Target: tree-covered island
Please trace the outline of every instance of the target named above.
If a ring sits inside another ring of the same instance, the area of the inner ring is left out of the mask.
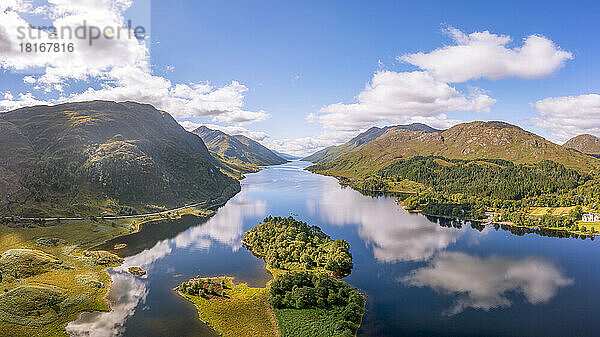
[[[292,217],[282,218],[268,216],[261,225],[255,227],[244,233],[243,242],[253,253],[264,258],[270,268],[292,271],[301,269],[310,270],[322,270],[341,275],[349,274],[353,266],[352,259],[348,243],[344,240],[333,240],[317,226],[311,226],[304,222],[298,221]]]
[[[224,336],[355,336],[365,311],[365,301],[362,293],[334,277],[350,274],[353,265],[348,243],[343,240],[333,240],[316,226],[312,226],[291,217],[283,218],[269,216],[259,225],[246,232],[243,237],[244,245],[256,255],[264,258],[268,269],[275,278],[264,288],[251,288],[244,284],[234,284],[232,277],[198,278],[185,282],[176,288],[179,293],[195,304],[199,312],[199,318]]]

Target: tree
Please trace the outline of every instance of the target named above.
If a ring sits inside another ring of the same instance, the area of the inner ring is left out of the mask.
[[[244,233],[243,241],[253,252],[264,257],[269,266],[276,268],[288,270],[303,268],[308,270],[317,269],[323,269],[342,274],[348,273],[352,268],[352,256],[347,242],[343,240],[333,240],[328,236],[317,226],[310,226],[304,222],[298,221],[291,217],[284,218],[276,217],[268,217],[259,225]]]
[[[582,207],[578,205],[579,206],[577,206],[569,212],[569,217],[576,220],[581,220],[583,214]]]

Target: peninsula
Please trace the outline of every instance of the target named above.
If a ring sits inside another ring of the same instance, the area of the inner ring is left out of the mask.
[[[268,217],[259,225],[246,232],[243,237],[244,244],[252,253],[265,259],[267,270],[275,277],[263,288],[251,288],[244,284],[234,284],[232,277],[196,278],[183,283],[176,288],[179,294],[191,301],[198,308],[199,318],[223,336],[355,336],[365,310],[365,301],[362,293],[336,278],[350,273],[353,265],[348,243],[344,240],[333,240],[317,226],[311,226],[292,217]]]

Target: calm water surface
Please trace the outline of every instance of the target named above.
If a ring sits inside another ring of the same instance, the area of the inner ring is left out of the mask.
[[[203,222],[188,218],[183,222],[155,229],[149,228],[133,236],[119,240],[129,245],[121,254],[126,256],[123,266],[109,270],[113,283],[109,295],[113,308],[112,312],[85,314],[67,328],[72,335],[91,336],[216,336],[214,332],[198,320],[194,306],[176,295],[172,288],[196,275],[207,276],[228,275],[254,286],[264,286],[269,279],[262,260],[256,258],[240,244],[241,234],[269,215],[287,216],[295,212],[301,220],[318,225],[334,239],[342,238],[350,242],[355,264],[352,274],[343,279],[367,295],[367,311],[358,336],[598,336],[600,269],[597,241],[547,237],[534,234],[519,236],[488,226],[476,230],[468,223],[451,222],[408,213],[387,197],[372,198],[340,186],[334,178],[315,175],[303,170],[307,163],[294,162],[267,168],[242,180],[242,191],[219,210],[215,216]],[[129,266],[140,266],[149,272],[144,278],[137,278],[125,272]]]

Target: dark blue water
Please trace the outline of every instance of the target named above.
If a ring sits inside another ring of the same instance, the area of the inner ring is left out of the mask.
[[[241,234],[269,215],[286,216],[296,212],[299,219],[318,225],[333,238],[342,238],[350,242],[355,264],[352,274],[343,279],[367,295],[367,311],[358,336],[600,336],[596,323],[600,314],[599,300],[600,266],[597,241],[548,237],[532,234],[517,236],[492,226],[476,229],[469,224],[429,218],[418,214],[409,214],[388,197],[372,198],[340,186],[334,178],[315,175],[303,170],[307,163],[293,163],[267,168],[242,180],[242,192],[218,210],[217,214],[204,223],[191,219],[156,230],[148,228],[135,236],[119,240],[128,243],[124,265],[110,271],[113,281],[109,295],[113,312],[86,314],[68,327],[73,335],[110,336],[215,336],[214,332],[199,321],[194,307],[176,295],[171,289],[193,276],[233,275],[240,282],[263,287],[269,278],[263,263],[240,245]],[[149,272],[143,279],[125,273],[128,266],[140,266]]]

